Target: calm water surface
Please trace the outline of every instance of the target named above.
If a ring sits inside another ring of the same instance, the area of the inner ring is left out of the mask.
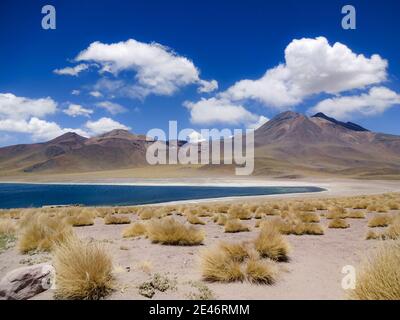
[[[183,200],[227,197],[238,196],[247,196],[315,192],[323,191],[324,189],[313,187],[241,187],[179,186],[132,186],[110,185],[84,185],[40,184],[0,184],[0,208],[15,208],[38,207],[45,205],[56,205],[79,204],[90,206],[119,206],[156,203]]]

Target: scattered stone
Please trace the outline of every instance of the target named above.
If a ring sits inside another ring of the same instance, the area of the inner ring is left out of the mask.
[[[53,266],[46,264],[40,264],[38,265],[18,268],[8,273],[0,282],[0,300],[26,300],[40,293],[50,289],[55,272]]]

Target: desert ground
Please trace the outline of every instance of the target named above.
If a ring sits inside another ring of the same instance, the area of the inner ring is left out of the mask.
[[[326,188],[322,193],[214,199],[179,202],[138,207],[104,208],[71,208],[4,210],[0,213],[0,223],[9,220],[14,224],[12,239],[2,249],[0,255],[0,278],[15,269],[23,266],[54,262],[56,250],[52,244],[33,246],[25,250],[22,242],[28,231],[23,229],[29,224],[29,216],[37,216],[41,219],[58,219],[67,225],[71,225],[73,234],[86,243],[98,243],[112,261],[112,288],[103,299],[150,299],[193,299],[347,299],[350,291],[342,289],[343,266],[354,266],[359,272],[368,253],[397,238],[399,222],[400,206],[400,184],[395,181],[316,180],[308,181],[264,181],[260,179],[241,181],[240,185],[312,185]],[[238,277],[222,278],[218,275],[206,274],[204,261],[208,251],[218,247],[220,243],[239,244],[250,253],[242,259]],[[191,243],[167,244],[151,236],[149,224],[158,221],[167,223],[165,219],[171,219],[189,229],[189,233],[203,232],[202,239]],[[270,234],[277,222],[280,227],[279,235],[273,234],[272,238],[278,237],[286,258],[281,261],[268,253],[263,257],[259,249],[254,250],[254,242],[264,231]],[[225,178],[220,180],[194,179],[169,181],[170,184],[235,185],[238,180]],[[249,262],[245,259],[258,261],[269,268],[264,276],[256,277],[249,272]],[[58,289],[50,289],[31,298],[33,299],[54,299]],[[135,232],[123,238],[124,231],[138,223],[148,231]],[[227,233],[227,220],[236,220],[244,230],[235,229]],[[153,286],[154,278],[161,279],[165,286],[160,290]],[[332,221],[344,223],[344,228],[330,228]],[[387,222],[371,225],[371,220],[382,218]],[[144,184],[140,179],[123,182],[129,184]],[[166,183],[161,179],[146,182],[154,185]],[[151,286],[153,292],[149,296],[143,288]],[[121,183],[121,180],[107,181],[101,183]],[[89,223],[79,223],[82,219]]]

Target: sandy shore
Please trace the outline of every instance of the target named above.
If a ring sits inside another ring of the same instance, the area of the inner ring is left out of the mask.
[[[342,289],[341,282],[344,276],[341,271],[344,266],[351,265],[357,269],[366,252],[378,246],[379,241],[368,241],[364,239],[368,230],[367,223],[373,213],[367,213],[367,219],[349,219],[350,229],[327,229],[328,221],[323,217],[320,224],[326,229],[323,236],[286,236],[292,248],[290,262],[279,264],[280,275],[275,285],[256,285],[245,282],[241,283],[205,283],[217,299],[346,299],[346,291]],[[207,223],[202,227],[206,234],[204,245],[191,247],[173,246],[164,246],[151,243],[147,238],[125,239],[120,235],[125,225],[105,225],[102,219],[97,218],[93,226],[75,228],[76,233],[82,238],[95,240],[103,243],[112,255],[115,267],[116,291],[108,298],[113,299],[147,299],[138,293],[138,286],[157,272],[177,281],[177,288],[163,293],[157,292],[153,299],[187,299],[190,294],[197,292],[191,283],[202,281],[199,260],[199,256],[202,249],[216,244],[221,241],[239,241],[255,239],[259,231],[254,227],[255,219],[245,221],[252,231],[233,234],[224,233],[223,228],[212,222],[210,218],[203,218]],[[324,180],[294,181],[265,181],[254,179],[239,182],[241,186],[245,183],[249,186],[318,186],[328,190],[320,193],[230,198],[211,200],[184,201],[188,202],[221,201],[241,201],[280,199],[309,198],[325,198],[345,196],[380,194],[390,192],[400,192],[400,183],[395,181]],[[38,263],[51,260],[51,255],[44,253],[37,253],[33,255],[21,255],[14,246],[0,254],[0,277],[3,277],[6,273],[27,263]],[[189,181],[151,181],[149,185],[162,185],[176,183],[176,185],[239,185],[237,179],[213,181],[197,179]],[[35,299],[52,299],[54,293],[50,290],[35,297]],[[141,181],[125,181],[124,184],[143,185]],[[121,184],[117,181],[104,181],[100,184]],[[135,214],[129,214],[132,222],[139,220]],[[143,269],[143,265],[148,265],[148,270]],[[177,219],[184,221],[184,217],[177,217]]]
[[[189,178],[175,179],[171,178],[167,179],[113,179],[54,181],[55,180],[38,181],[34,180],[30,181],[26,180],[8,180],[0,181],[0,183],[52,184],[71,185],[112,185],[135,186],[186,186],[237,187],[285,187],[308,186],[319,187],[325,189],[325,191],[314,193],[303,193],[251,196],[233,197],[213,198],[190,200],[172,201],[167,204],[188,203],[199,203],[203,202],[249,200],[257,199],[259,200],[273,198],[277,199],[284,198],[316,198],[325,197],[348,196],[379,194],[390,192],[400,192],[400,181],[380,180],[329,179],[312,179],[312,178],[292,180],[283,180],[247,177],[245,178]],[[168,203],[158,203],[163,205]]]

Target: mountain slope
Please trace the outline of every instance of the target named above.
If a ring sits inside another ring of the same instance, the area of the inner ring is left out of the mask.
[[[381,133],[374,133],[356,124],[340,122],[321,113],[311,117],[289,111],[280,114],[255,131],[255,175],[276,176],[325,175],[340,175],[367,178],[400,178],[400,137]],[[147,166],[146,149],[153,141],[146,141],[146,136],[133,134],[125,130],[115,130],[96,137],[85,138],[73,133],[68,133],[45,143],[19,145],[0,148],[0,175],[25,174],[38,174],[47,173],[52,174],[112,170]],[[228,174],[233,173],[233,166],[204,165],[200,170],[194,169],[193,175],[214,175],[218,173]],[[186,148],[184,141],[179,141],[178,148]]]
[[[328,117],[322,114],[310,118],[294,112],[285,112],[272,119],[260,128],[256,130],[255,135],[257,174],[276,171],[276,165],[270,166],[263,165],[263,159],[277,160],[286,171],[296,171],[296,167],[301,171],[310,171],[322,173],[339,173],[374,174],[374,172],[386,172],[390,174],[400,174],[400,137],[378,133],[371,132],[355,124],[344,123]]]

